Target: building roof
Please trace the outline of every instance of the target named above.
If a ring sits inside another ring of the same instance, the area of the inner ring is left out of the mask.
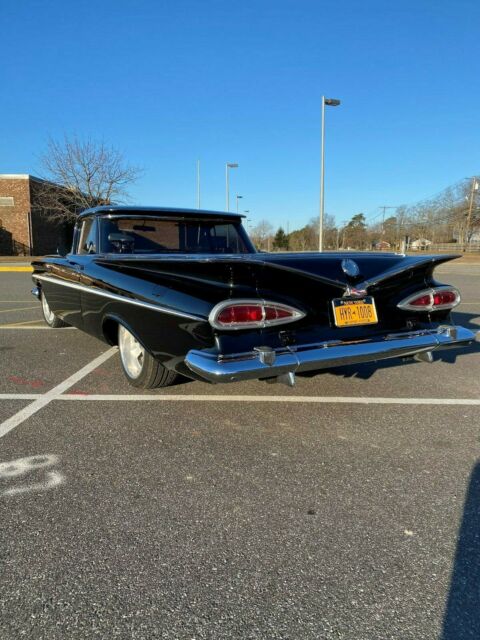
[[[38,182],[45,182],[44,180],[35,176],[28,174],[0,174],[0,180],[2,179],[15,180],[32,180]]]
[[[80,213],[79,217],[94,215],[99,215],[114,214],[120,215],[124,214],[152,216],[159,215],[185,216],[194,217],[212,216],[222,218],[232,218],[237,219],[245,217],[244,215],[230,212],[216,211],[197,209],[166,207],[121,206],[98,206],[86,210]]]
[[[420,238],[413,241],[410,243],[410,247],[411,246],[423,245],[432,244],[432,241],[429,240],[424,238]]]

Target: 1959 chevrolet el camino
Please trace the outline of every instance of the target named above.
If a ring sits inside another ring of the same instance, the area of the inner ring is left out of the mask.
[[[89,209],[77,217],[71,253],[64,257],[50,256],[33,262],[34,294],[40,299],[46,323],[55,328],[69,324],[112,345],[118,345],[123,370],[129,382],[136,387],[149,388],[171,385],[178,374],[214,383],[260,379],[294,384],[295,372],[316,371],[336,366],[412,356],[431,362],[433,350],[470,344],[476,337],[470,330],[450,323],[450,310],[460,303],[459,291],[433,280],[434,267],[457,256],[449,255],[411,257],[397,254],[350,253],[257,253],[241,224],[241,216],[230,213],[168,208],[133,208],[112,206]]]

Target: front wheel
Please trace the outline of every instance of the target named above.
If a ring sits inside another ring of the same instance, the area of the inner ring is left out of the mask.
[[[174,372],[170,371],[149,354],[135,338],[123,325],[119,325],[118,332],[118,343],[122,368],[125,375],[129,383],[133,386],[140,388],[149,389],[170,386],[178,375]]]
[[[59,328],[69,326],[65,322],[55,315],[51,309],[43,292],[42,292],[41,296],[42,310],[43,316],[46,323],[52,328]]]

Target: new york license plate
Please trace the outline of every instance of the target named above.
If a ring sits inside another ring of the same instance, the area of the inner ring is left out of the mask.
[[[378,323],[378,319],[376,311],[375,304],[373,297],[369,296],[359,299],[355,299],[341,298],[332,300],[334,319],[336,326],[341,327],[345,327],[372,324]]]

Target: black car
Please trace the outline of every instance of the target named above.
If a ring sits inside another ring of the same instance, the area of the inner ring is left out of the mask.
[[[52,328],[71,325],[110,344],[118,345],[124,374],[133,386],[149,388],[171,385],[178,374],[215,383],[261,378],[293,384],[296,373],[397,357],[413,356],[430,362],[433,350],[470,344],[476,337],[470,330],[450,324],[450,310],[460,303],[460,293],[453,287],[434,281],[434,267],[458,256],[450,255],[408,256],[390,253],[258,253],[242,226],[239,214],[183,209],[108,206],[86,210],[77,219],[71,253],[64,257],[52,256],[33,262],[34,293],[41,301],[45,320]]]

